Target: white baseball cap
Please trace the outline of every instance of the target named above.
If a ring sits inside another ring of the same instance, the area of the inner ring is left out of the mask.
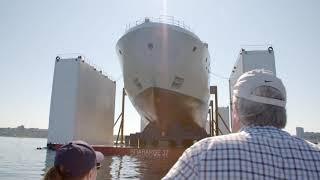
[[[255,70],[249,71],[241,75],[238,79],[233,88],[233,95],[236,97],[242,98],[256,102],[260,103],[273,105],[283,107],[287,106],[286,105],[286,91],[284,86],[281,80],[274,75],[271,71],[269,71],[262,69],[257,69]],[[280,91],[280,92],[283,96],[285,100],[280,100],[272,98],[264,97],[255,95],[254,93],[256,88],[260,87],[261,86],[269,86],[274,88]]]

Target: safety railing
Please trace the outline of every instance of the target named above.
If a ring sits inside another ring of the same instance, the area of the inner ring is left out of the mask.
[[[82,62],[87,64],[93,69],[96,71],[100,72],[102,75],[115,82],[115,78],[108,73],[104,71],[103,71],[101,67],[94,63],[89,59],[87,57],[80,53],[67,53],[63,54],[57,54],[56,56],[56,60],[72,59],[76,59]]]
[[[184,29],[186,29],[191,32],[193,32],[191,28],[182,21],[178,19],[173,16],[163,15],[162,15],[158,17],[146,17],[142,19],[138,20],[133,23],[127,24],[126,27],[125,32],[127,32],[132,28],[141,24],[150,22],[163,23],[171,25],[174,25],[180,27]]]

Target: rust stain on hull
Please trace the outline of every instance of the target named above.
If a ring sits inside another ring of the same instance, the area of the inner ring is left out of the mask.
[[[136,107],[142,112],[145,117],[155,123],[159,127],[161,131],[168,131],[174,124],[178,124],[182,126],[197,126],[200,128],[204,128],[201,123],[205,121],[199,118],[207,117],[203,115],[206,114],[208,109],[207,104],[196,98],[182,94],[177,92],[155,87],[152,87],[145,90],[137,96],[134,99]]]

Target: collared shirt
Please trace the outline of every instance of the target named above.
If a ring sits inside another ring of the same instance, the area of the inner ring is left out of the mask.
[[[315,145],[304,140],[292,136],[286,132],[274,127],[250,127],[242,129],[242,132],[227,135],[212,137],[201,140],[186,150],[176,163],[163,179],[291,179],[320,179],[320,149]]]

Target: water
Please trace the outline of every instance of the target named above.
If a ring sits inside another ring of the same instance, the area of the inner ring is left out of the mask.
[[[47,139],[28,138],[0,137],[0,179],[12,180],[21,179],[42,179],[44,173],[53,165],[55,153],[54,151],[40,150],[36,150],[37,147],[45,147]],[[174,163],[178,157],[172,157],[169,159],[153,159],[140,157],[124,156],[106,156],[102,164],[102,168],[98,170],[98,180],[103,179],[160,179],[164,176]]]

